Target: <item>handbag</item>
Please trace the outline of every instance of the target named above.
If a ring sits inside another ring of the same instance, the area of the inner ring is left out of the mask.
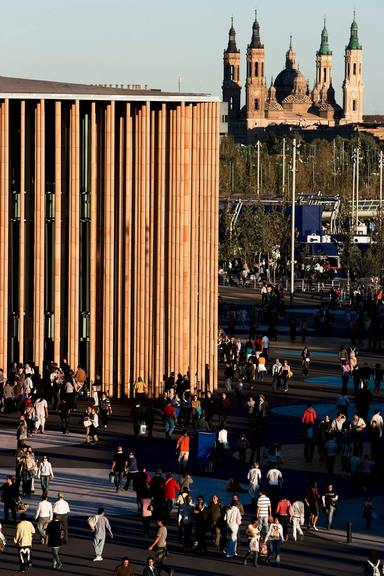
[[[113,484],[115,480],[115,474],[114,472],[110,472],[109,475],[109,480],[111,484]]]
[[[141,436],[145,436],[147,432],[147,427],[146,423],[141,423],[140,426],[139,431],[139,435]]]
[[[92,423],[91,419],[86,417],[86,418],[83,419],[83,426],[86,427],[86,428],[91,426],[92,424]]]

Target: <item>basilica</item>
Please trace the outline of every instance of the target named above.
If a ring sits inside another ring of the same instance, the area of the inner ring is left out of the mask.
[[[343,86],[343,106],[336,103],[333,82],[333,58],[329,43],[328,33],[325,20],[321,36],[321,43],[316,55],[316,77],[312,89],[300,70],[291,37],[285,60],[285,67],[268,86],[265,77],[265,50],[261,40],[259,24],[256,13],[252,31],[252,37],[246,53],[246,80],[245,84],[246,100],[245,106],[241,106],[241,94],[242,88],[240,71],[241,55],[236,43],[236,33],[232,21],[227,48],[224,52],[224,75],[222,88],[223,100],[228,105],[228,131],[235,139],[249,141],[262,130],[272,125],[285,125],[307,130],[313,130],[323,126],[334,127],[358,124],[363,121],[363,99],[364,87],[362,77],[362,49],[358,35],[358,26],[354,17],[351,26],[350,38],[345,50],[345,72]]]

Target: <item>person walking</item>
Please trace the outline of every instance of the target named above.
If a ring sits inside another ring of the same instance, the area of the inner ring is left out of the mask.
[[[305,517],[305,509],[304,504],[301,500],[297,500],[293,503],[291,513],[293,538],[295,542],[297,539],[297,533],[299,534],[301,539],[303,539],[303,532],[301,527],[304,523]]]
[[[66,400],[67,399],[62,399],[58,407],[59,414],[62,428],[62,433],[68,436],[69,432],[69,425],[70,413],[71,409],[70,406]]]
[[[148,551],[155,550],[155,567],[156,567],[158,576],[160,576],[162,571],[164,571],[171,576],[174,574],[174,570],[166,564],[164,562],[167,556],[167,529],[162,520],[158,518],[157,524],[158,530],[157,535],[152,545],[148,547]]]
[[[123,557],[121,563],[117,566],[115,568],[113,574],[113,576],[134,576],[134,571],[133,567],[130,563],[130,561],[128,557]],[[156,576],[156,572],[151,573],[153,574],[149,574],[149,576]]]
[[[276,509],[276,514],[282,527],[283,531],[284,540],[287,541],[288,539],[288,525],[291,517],[292,507],[291,503],[286,497],[282,497],[278,503]]]
[[[155,561],[153,557],[152,556],[147,558],[146,564],[143,571],[142,576],[157,576],[158,572],[155,565]]]
[[[43,492],[42,498],[37,508],[35,515],[35,520],[37,520],[37,530],[40,536],[41,540],[41,544],[45,544],[46,534],[46,529],[48,525],[51,521],[53,517],[53,513],[52,504],[48,500],[48,496],[46,492]]]
[[[95,557],[92,561],[102,561],[103,559],[102,555],[105,543],[107,531],[112,539],[113,535],[110,524],[108,519],[105,515],[105,508],[99,508],[96,517],[97,518],[96,523],[94,529],[95,535],[94,533],[93,545],[95,553]]]
[[[258,462],[254,462],[252,467],[249,471],[247,475],[247,479],[249,482],[249,486],[248,491],[251,498],[252,504],[255,504],[259,494],[259,489],[261,481],[262,474],[261,473],[260,467]]]
[[[42,394],[40,394],[35,402],[34,406],[35,410],[35,415],[37,419],[35,426],[36,430],[39,430],[42,435],[45,431],[45,425],[48,418],[48,403],[44,398]]]
[[[265,543],[270,543],[270,552],[266,562],[269,564],[274,559],[276,566],[280,566],[280,551],[281,545],[284,541],[283,530],[278,518],[275,517],[269,528],[265,541]]]
[[[163,487],[164,498],[166,506],[166,510],[165,511],[168,518],[176,501],[177,490],[180,490],[180,487],[177,481],[173,477],[172,472],[168,472]]]
[[[0,487],[0,491],[2,494],[1,499],[3,503],[4,507],[4,518],[5,522],[9,522],[9,512],[11,512],[13,521],[16,522],[16,514],[17,502],[19,498],[19,490],[18,486],[14,481],[12,476],[7,476],[4,484]]]
[[[60,548],[63,543],[63,525],[59,517],[59,515],[55,514],[47,526],[46,530],[47,542],[46,542],[51,549],[52,553],[53,569],[59,569],[63,566],[59,554]]]
[[[253,556],[253,566],[258,566],[258,558],[260,539],[260,533],[259,522],[257,518],[253,518],[252,522],[248,526],[245,532],[249,539],[249,548],[247,553],[243,560],[243,564],[247,566],[248,557]]]
[[[232,558],[233,556],[237,556],[237,540],[239,528],[241,524],[242,518],[239,509],[232,500],[227,510],[225,515],[225,519],[227,527],[228,534],[227,539],[226,558]]]
[[[363,572],[363,576],[379,576],[384,573],[384,569],[382,564],[379,558],[379,554],[377,550],[371,550],[368,555],[368,557],[365,563]]]
[[[180,527],[182,532],[183,538],[183,549],[188,552],[192,550],[192,535],[193,521],[194,507],[192,503],[192,499],[190,495],[187,495],[183,503],[179,506],[178,517]]]
[[[332,527],[333,516],[334,516],[336,509],[336,504],[338,500],[338,495],[334,490],[332,484],[329,484],[326,493],[322,496],[322,501],[324,509],[327,515],[327,528],[329,531]]]
[[[187,430],[183,430],[182,435],[180,435],[177,441],[176,447],[176,451],[178,455],[178,459],[179,467],[182,472],[186,471],[188,464],[189,457],[190,451],[190,438],[188,434]]]
[[[128,490],[131,482],[134,484],[134,480],[136,476],[137,476],[139,472],[137,460],[135,455],[134,452],[129,452],[128,459],[127,458],[126,479],[124,490],[126,491]]]
[[[260,488],[259,495],[260,493],[258,500],[257,498],[256,514],[261,526],[261,532],[263,529],[266,534],[269,528],[269,519],[271,515],[271,502],[269,497],[265,493],[264,489]]]
[[[32,523],[28,520],[25,513],[20,513],[20,520],[16,527],[16,533],[14,538],[14,542],[18,549],[19,564],[20,568],[20,572],[24,572],[30,568],[31,564],[31,553],[33,534],[35,533],[35,529]]]
[[[55,503],[53,507],[53,513],[58,515],[63,524],[63,533],[64,531],[63,544],[68,543],[68,515],[70,512],[70,508],[68,502],[64,498],[63,493],[59,492],[58,495],[58,499]]]
[[[39,478],[41,483],[42,493],[48,493],[49,481],[54,478],[52,466],[47,456],[44,456],[38,467],[37,477]]]
[[[220,550],[221,538],[222,534],[221,533],[223,514],[223,509],[221,504],[217,495],[213,495],[210,503],[208,507],[209,519],[211,530],[213,540],[217,549]]]
[[[112,460],[111,472],[114,476],[114,481],[116,492],[118,492],[122,483],[124,476],[125,471],[127,468],[127,460],[125,455],[123,451],[123,446],[118,446],[115,454]]]

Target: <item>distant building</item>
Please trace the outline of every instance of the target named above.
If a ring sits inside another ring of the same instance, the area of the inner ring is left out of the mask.
[[[285,124],[303,129],[314,129],[320,126],[332,127],[363,122],[363,105],[364,87],[362,77],[362,48],[358,36],[358,27],[354,16],[352,23],[349,42],[345,50],[345,75],[343,85],[343,106],[337,105],[333,83],[333,55],[331,50],[325,20],[321,36],[320,47],[316,54],[316,74],[313,89],[309,88],[309,82],[299,69],[296,52],[293,47],[291,38],[285,61],[285,67],[267,87],[265,61],[265,48],[261,41],[260,27],[256,14],[252,32],[252,37],[246,53],[246,80],[245,84],[246,100],[245,106],[241,107],[241,93],[242,89],[240,69],[241,61],[240,51],[237,47],[235,30],[232,21],[227,48],[224,52],[224,72],[222,89],[223,101],[228,103],[228,133],[238,140],[249,141],[263,129],[271,125]]]
[[[190,374],[192,391],[198,384],[202,390],[216,387],[217,321],[218,178],[220,105],[218,99],[206,95],[171,93],[134,88],[93,86],[0,77],[0,366],[6,372],[11,362],[33,362],[41,373],[47,361],[61,362],[65,357],[74,369],[81,363],[93,380],[97,373],[101,376],[103,389],[120,397],[130,395],[133,383],[140,375],[147,384],[151,395],[158,395],[162,390],[164,376],[172,371]]]

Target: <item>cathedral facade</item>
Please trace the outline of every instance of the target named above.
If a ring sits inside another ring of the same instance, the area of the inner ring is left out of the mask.
[[[222,89],[223,100],[228,106],[228,131],[235,139],[251,141],[253,136],[270,125],[287,125],[309,130],[324,126],[332,127],[363,122],[363,101],[364,87],[362,77],[362,49],[358,35],[358,26],[354,17],[351,27],[350,38],[345,50],[345,70],[343,86],[343,106],[336,103],[333,82],[333,55],[331,50],[325,20],[321,36],[320,47],[316,54],[316,78],[312,89],[299,68],[291,36],[289,47],[285,59],[285,67],[268,86],[265,77],[265,48],[261,41],[260,26],[256,15],[252,30],[252,37],[246,53],[246,80],[245,84],[246,100],[245,107],[241,103],[242,88],[240,71],[241,55],[236,43],[236,33],[232,21],[227,48],[224,52],[224,73]]]

